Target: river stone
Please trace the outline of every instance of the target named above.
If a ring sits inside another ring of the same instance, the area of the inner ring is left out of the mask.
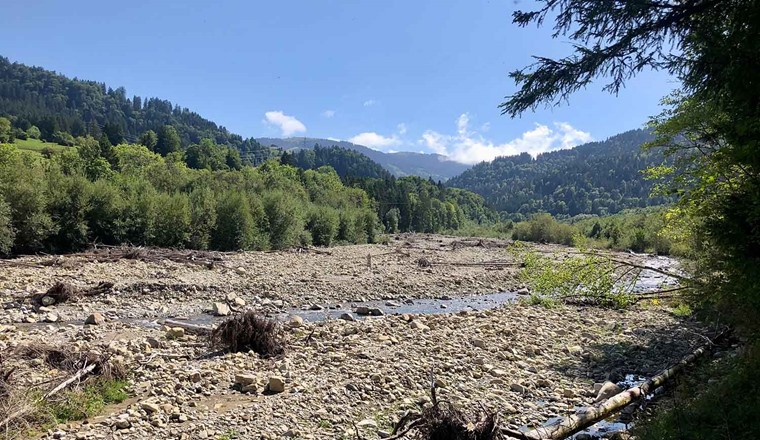
[[[290,327],[294,328],[298,328],[303,326],[304,324],[304,320],[301,316],[294,315],[290,317],[289,323]]]
[[[374,316],[380,316],[384,315],[384,313],[381,309],[377,308],[373,308],[365,306],[357,306],[354,312],[359,315],[365,316],[369,315]]]
[[[356,318],[350,313],[342,313],[339,318],[339,319],[347,321],[356,321]]]
[[[377,428],[378,426],[376,421],[371,419],[366,419],[357,423],[357,427],[364,428]]]
[[[418,330],[422,330],[426,331],[431,329],[428,326],[421,322],[417,320],[412,320],[409,324],[411,328]]]
[[[214,315],[219,316],[229,316],[231,312],[230,308],[227,304],[219,302],[215,302],[212,307],[212,311]]]
[[[236,384],[239,384],[244,386],[247,385],[257,382],[257,377],[254,375],[250,374],[240,373],[241,374],[236,374],[234,380]]]
[[[149,402],[144,402],[141,404],[141,408],[149,414],[157,413],[160,411],[160,407],[157,404]]]
[[[95,312],[87,317],[84,323],[84,324],[89,325],[101,325],[105,323],[105,317],[100,313],[99,312]]]
[[[493,369],[489,371],[490,374],[495,377],[503,377],[507,375],[507,373],[505,370],[501,369]]]
[[[268,381],[267,389],[271,392],[276,393],[280,393],[285,391],[285,386],[284,379],[279,376],[271,376]]]
[[[166,330],[166,337],[170,339],[175,339],[179,338],[184,337],[185,333],[185,329],[181,327],[172,327]]]
[[[514,383],[510,384],[510,389],[515,392],[520,393],[524,393],[526,390],[526,388],[522,385],[518,383]]]
[[[55,313],[47,313],[44,317],[43,321],[50,323],[54,323],[59,321],[60,317]]]
[[[55,304],[57,302],[56,301],[53,297],[49,296],[43,296],[40,301],[43,306],[50,306]]]

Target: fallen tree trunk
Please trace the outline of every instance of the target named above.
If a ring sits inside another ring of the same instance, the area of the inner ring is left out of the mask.
[[[209,334],[214,328],[174,320],[169,319],[165,319],[164,322],[165,325],[171,327],[179,327],[185,329],[188,333],[197,334],[202,334],[200,335]]]
[[[630,388],[614,396],[595,407],[591,407],[584,413],[566,417],[558,423],[550,426],[541,427],[522,433],[518,433],[511,430],[502,430],[505,435],[526,440],[558,440],[563,439],[607,417],[628,405],[646,396],[677,374],[700,357],[709,352],[715,341],[724,336],[727,332],[722,332],[707,344],[701,346],[671,367],[662,371],[639,386]]]

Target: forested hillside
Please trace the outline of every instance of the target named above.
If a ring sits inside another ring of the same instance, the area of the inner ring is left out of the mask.
[[[262,146],[253,138],[245,139],[185,108],[166,100],[136,96],[128,97],[124,87],[113,89],[102,83],[73,79],[39,67],[31,67],[0,57],[0,115],[10,119],[17,137],[24,136],[34,126],[41,139],[64,144],[71,143],[72,138],[89,135],[97,139],[107,138],[111,146],[126,142],[136,142],[141,135],[150,130],[157,133],[159,143],[165,126],[171,126],[176,130],[182,147],[186,147],[205,138],[212,139],[218,144],[230,146],[239,150],[244,162],[259,163],[279,153]]]
[[[467,170],[470,166],[449,160],[444,156],[436,154],[428,154],[409,152],[402,152],[386,153],[346,141],[337,141],[326,139],[295,137],[286,139],[272,138],[259,138],[258,140],[262,145],[279,147],[285,150],[311,149],[317,145],[324,146],[336,146],[356,151],[363,154],[379,164],[397,177],[412,176],[419,176],[425,178],[431,178],[437,181],[444,181]]]
[[[208,139],[192,145],[182,154],[174,153],[163,156],[139,144],[119,144],[104,152],[96,140],[89,136],[76,138],[77,145],[49,155],[22,150],[11,144],[0,144],[0,254],[38,252],[66,252],[83,249],[92,243],[148,245],[183,248],[233,250],[280,248],[299,245],[329,245],[334,242],[355,243],[375,242],[378,233],[404,231],[437,232],[446,229],[454,229],[495,216],[477,195],[462,190],[453,190],[420,178],[357,179],[345,185],[332,167],[322,166],[314,170],[305,170],[270,160],[256,167],[234,163],[234,156],[224,155],[226,150]]]
[[[295,166],[304,169],[315,169],[325,166],[331,166],[341,178],[354,177],[377,178],[384,179],[392,176],[388,171],[365,155],[357,151],[336,146],[328,147],[321,147],[317,145],[312,149],[303,149],[283,152],[281,163]]]
[[[662,153],[643,151],[640,146],[653,138],[647,130],[634,130],[611,137],[604,141],[585,144],[572,149],[544,153],[534,159],[526,153],[517,156],[501,157],[491,162],[481,163],[448,181],[446,185],[470,190],[483,196],[489,205],[509,218],[520,219],[537,212],[548,212],[559,217],[567,217],[583,214],[607,215],[616,213],[624,209],[651,206],[666,203],[667,199],[661,196],[651,196],[652,183],[644,178],[641,170],[663,163]]]
[[[324,148],[317,145],[312,149],[299,149],[284,153],[280,163],[296,166],[303,169],[319,169],[324,166],[332,166],[347,185],[365,190],[375,203],[376,211],[387,232],[409,231],[430,232],[440,232],[444,230],[455,230],[471,222],[478,224],[489,223],[498,219],[496,213],[486,205],[482,197],[469,191],[446,187],[439,182],[415,176],[410,176],[397,178],[366,156],[358,151],[335,146]]]

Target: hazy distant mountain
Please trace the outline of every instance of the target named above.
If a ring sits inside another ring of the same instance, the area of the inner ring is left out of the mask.
[[[357,151],[367,156],[398,177],[414,175],[426,178],[430,177],[436,180],[444,181],[467,170],[470,166],[447,160],[445,156],[434,154],[428,154],[409,152],[386,153],[345,141],[335,141],[327,139],[298,137],[284,139],[278,138],[258,138],[257,141],[264,146],[274,145],[285,150],[304,149],[312,149],[316,144],[323,147],[336,146]]]

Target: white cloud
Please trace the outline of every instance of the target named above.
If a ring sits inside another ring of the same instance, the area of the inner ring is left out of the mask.
[[[334,117],[336,112],[333,110],[326,110],[322,112],[322,116],[329,119]]]
[[[376,102],[374,99],[368,99],[370,100],[366,100],[363,104],[364,107],[368,107],[372,106],[377,103]]]
[[[489,161],[499,156],[515,155],[526,151],[534,157],[543,152],[569,148],[593,140],[589,133],[576,129],[566,122],[556,122],[552,124],[553,128],[542,124],[536,124],[535,128],[524,133],[519,138],[503,143],[496,143],[491,140],[486,139],[476,131],[471,131],[469,124],[469,115],[465,112],[457,120],[457,135],[446,135],[430,130],[425,131],[418,142],[436,153],[447,156],[451,160],[467,164],[473,164],[485,161]]]
[[[283,136],[289,136],[295,133],[306,131],[306,126],[300,121],[294,117],[285,114],[281,111],[269,111],[265,113],[265,119],[263,122],[279,128]]]
[[[394,135],[387,137],[374,132],[363,132],[347,140],[355,144],[362,145],[375,149],[380,150],[391,147],[395,147],[401,145],[402,141],[398,136]]]
[[[404,135],[407,133],[407,128],[406,124],[402,123],[399,123],[397,126],[398,133],[403,136]]]

